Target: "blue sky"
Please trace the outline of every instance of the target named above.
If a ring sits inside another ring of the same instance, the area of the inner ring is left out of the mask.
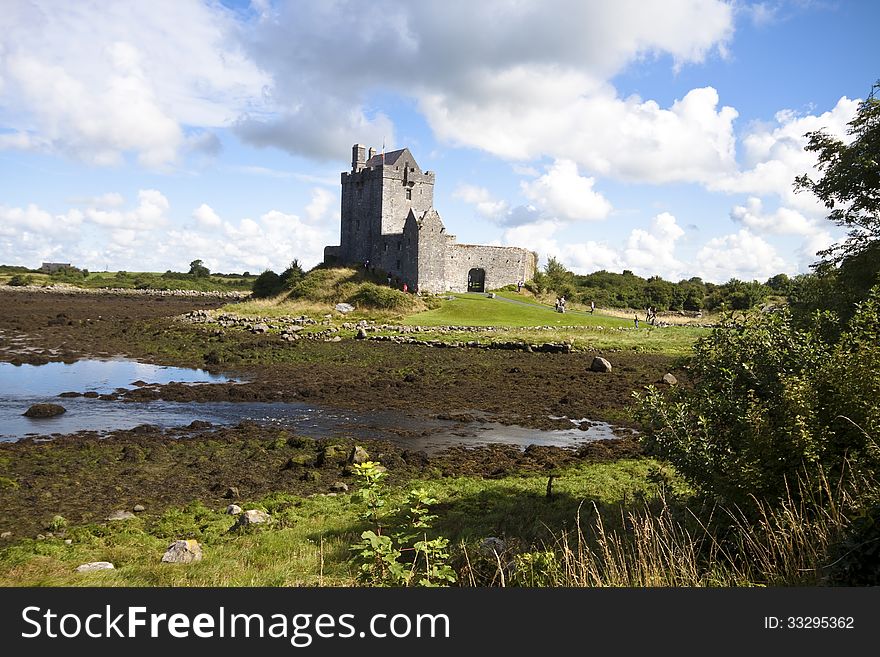
[[[160,1],[112,3],[5,0],[0,20],[0,263],[39,266],[41,261],[68,261],[95,270],[184,270],[199,257],[214,271],[282,270],[294,257],[309,266],[319,263],[324,245],[339,243],[339,173],[348,168],[352,143],[411,149],[421,167],[436,171],[435,207],[459,242],[521,245],[558,258],[577,272],[626,269],[675,280],[697,276],[716,282],[805,272],[818,251],[842,236],[813,197],[792,192],[793,176],[812,171],[814,158],[803,151],[805,131],[823,129],[842,138],[858,104],[880,74],[873,33],[880,22],[880,4],[869,1],[725,2],[721,0],[484,2],[208,2]]]

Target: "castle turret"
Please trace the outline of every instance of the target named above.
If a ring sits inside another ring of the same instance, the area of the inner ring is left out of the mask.
[[[357,172],[363,169],[366,159],[365,155],[366,153],[366,147],[361,144],[355,144],[352,148],[352,173]]]

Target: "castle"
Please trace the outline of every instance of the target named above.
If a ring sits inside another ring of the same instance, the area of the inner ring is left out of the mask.
[[[524,248],[458,244],[454,236],[447,233],[438,212],[433,206],[434,171],[422,171],[408,148],[379,154],[372,147],[367,154],[365,146],[357,144],[352,147],[352,167],[350,172],[341,172],[341,233],[339,246],[326,246],[324,252],[324,263],[355,264],[386,272],[401,285],[407,284],[409,289],[429,293],[476,291],[481,292],[532,279],[536,269],[538,255]]]

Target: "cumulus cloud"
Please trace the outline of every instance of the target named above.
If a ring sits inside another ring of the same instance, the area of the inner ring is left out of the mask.
[[[220,218],[213,209],[208,205],[203,203],[193,211],[192,216],[196,221],[198,225],[205,227],[215,227],[219,226],[223,223]]]
[[[97,165],[118,164],[127,153],[134,154],[142,165],[156,169],[173,163],[184,146],[210,152],[219,144],[201,131],[188,138],[186,126],[206,127],[227,125],[242,112],[262,106],[260,91],[269,79],[244,55],[235,38],[238,26],[220,4],[164,0],[107,7],[106,3],[88,0],[67,5],[63,11],[51,2],[6,1],[0,20],[3,43],[0,49],[0,79],[4,79],[4,94],[0,102],[0,124],[12,132],[0,138],[0,146],[65,153]]]
[[[0,206],[0,262],[34,266],[45,260],[67,261],[91,269],[106,268],[150,271],[185,270],[191,260],[198,257],[213,271],[260,271],[266,268],[281,270],[296,257],[306,268],[317,264],[323,259],[323,246],[336,240],[338,227],[333,220],[323,188],[316,188],[303,218],[299,215],[271,209],[255,218],[245,217],[236,220],[223,218],[207,204],[202,204],[190,213],[194,220],[185,225],[171,221],[173,211],[166,197],[157,190],[140,190],[136,206],[109,211],[95,207],[75,208],[63,214],[52,214],[34,204],[21,208]]]
[[[742,138],[742,165],[739,169],[717,177],[707,182],[707,187],[711,190],[733,193],[746,193],[758,196],[772,195],[778,198],[788,207],[812,217],[822,217],[828,210],[810,193],[795,193],[793,183],[796,176],[806,173],[815,174],[816,155],[803,150],[808,141],[804,135],[808,132],[822,130],[835,137],[847,141],[847,123],[854,118],[859,101],[842,97],[831,110],[815,115],[800,115],[790,110],[777,111],[772,124],[755,123]]]
[[[660,275],[669,280],[675,280],[682,275],[683,264],[675,257],[676,243],[685,233],[678,225],[674,216],[664,212],[654,217],[647,229],[635,228],[631,232],[623,248],[604,241],[571,242],[561,239],[559,234],[566,224],[555,220],[546,220],[510,228],[504,232],[503,241],[511,245],[527,245],[538,252],[543,264],[549,256],[555,257],[578,274],[587,274],[599,270],[619,271],[629,269],[642,276]]]
[[[588,3],[563,0],[506,4],[502,11],[496,3],[451,2],[402,4],[386,0],[366,3],[277,3],[245,34],[249,53],[260,67],[273,75],[267,95],[279,109],[277,116],[248,118],[239,123],[239,135],[257,145],[276,145],[296,153],[339,158],[338,151],[355,141],[379,143],[377,132],[389,138],[393,127],[383,114],[369,111],[371,93],[391,90],[415,99],[436,135],[450,143],[479,147],[504,157],[523,159],[545,154],[590,165],[603,160],[611,168],[628,144],[644,149],[658,148],[663,158],[676,160],[671,172],[665,162],[645,173],[644,154],[621,163],[627,175],[679,178],[697,173],[709,163],[714,168],[725,164],[733,109],[715,110],[717,94],[698,90],[664,111],[649,101],[619,99],[607,80],[635,59],[670,54],[676,66],[704,60],[712,50],[722,51],[733,30],[733,9],[721,0],[671,0],[660,4],[626,0],[614,3]],[[623,111],[631,126],[595,143],[615,123]],[[691,163],[676,155],[669,142],[690,154]],[[630,136],[623,144],[612,140]]]
[[[169,203],[166,197],[156,189],[139,190],[137,207],[129,211],[101,209],[97,207],[90,207],[85,210],[85,218],[90,222],[97,225],[128,231],[146,231],[165,226],[168,222],[167,214]],[[120,240],[128,242],[127,233],[120,233]]]
[[[532,181],[521,181],[522,193],[535,204],[554,217],[568,221],[588,221],[604,219],[612,209],[611,204],[599,193],[593,190],[595,178],[579,176],[576,162],[569,160],[557,160],[544,175]]]
[[[490,192],[485,188],[468,184],[459,184],[453,193],[454,197],[474,206],[478,213],[485,218],[493,219],[497,219],[501,217],[508,211],[509,207],[507,202],[493,198]]]
[[[708,281],[721,283],[733,278],[744,280],[764,280],[777,273],[793,269],[780,257],[773,246],[745,228],[738,232],[709,240],[699,251],[696,258],[697,274]]]

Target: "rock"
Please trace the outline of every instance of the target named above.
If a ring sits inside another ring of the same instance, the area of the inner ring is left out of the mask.
[[[339,303],[335,305],[335,310],[341,313],[345,314],[353,311],[356,309],[351,304],[345,303]]]
[[[72,539],[65,539],[64,542],[67,545],[72,545],[73,541]]]
[[[238,499],[240,496],[239,489],[235,486],[227,488],[227,489],[223,496],[226,499]]]
[[[674,375],[670,373],[665,373],[658,382],[658,383],[667,385],[672,386],[677,385],[677,379]]]
[[[10,531],[5,531],[1,533],[0,534],[0,538],[8,538],[12,537],[12,532]]]
[[[203,552],[199,542],[191,538],[187,540],[178,540],[170,545],[161,560],[164,563],[189,563],[201,561],[203,557]]]
[[[355,446],[349,456],[348,462],[352,464],[362,464],[370,460],[370,455],[365,449],[360,446]]]
[[[364,328],[359,328],[356,335],[356,339],[362,340],[367,338],[367,334]]]
[[[320,473],[313,470],[307,470],[300,476],[300,480],[308,482],[316,482],[320,480]]]
[[[66,412],[66,410],[62,405],[47,403],[40,403],[30,406],[23,415],[30,418],[46,418],[58,416]]]
[[[131,512],[127,511],[118,510],[111,513],[106,519],[108,521],[115,521],[126,520],[134,518],[135,514]]]
[[[593,360],[590,367],[590,370],[596,372],[605,372],[607,373],[612,371],[612,366],[610,362],[604,358],[596,356]]]
[[[480,546],[480,551],[488,556],[492,556],[503,553],[506,548],[506,542],[497,537],[491,536],[483,540]]]
[[[240,514],[236,526],[241,527],[258,524],[265,524],[270,522],[271,520],[270,516],[265,512],[260,510],[251,509]]]
[[[213,426],[211,422],[204,421],[200,420],[193,420],[187,427],[188,429],[193,430],[198,430],[209,429]]]
[[[242,513],[242,508],[235,504],[231,504],[226,507],[225,513],[228,515],[238,515]]]
[[[140,513],[146,511],[145,507],[141,504],[137,504],[133,507],[133,511],[136,513]]]
[[[253,326],[251,330],[254,334],[255,333],[261,334],[269,332],[269,326],[264,323],[260,323]]]
[[[104,561],[100,561],[98,562],[90,562],[79,566],[74,570],[77,572],[91,572],[105,570],[116,569],[112,563]]]
[[[92,391],[88,391],[81,395],[85,398],[95,399],[99,397],[100,396],[98,392]]]
[[[349,489],[348,485],[343,482],[337,481],[330,486],[330,490],[333,492],[347,492]]]

